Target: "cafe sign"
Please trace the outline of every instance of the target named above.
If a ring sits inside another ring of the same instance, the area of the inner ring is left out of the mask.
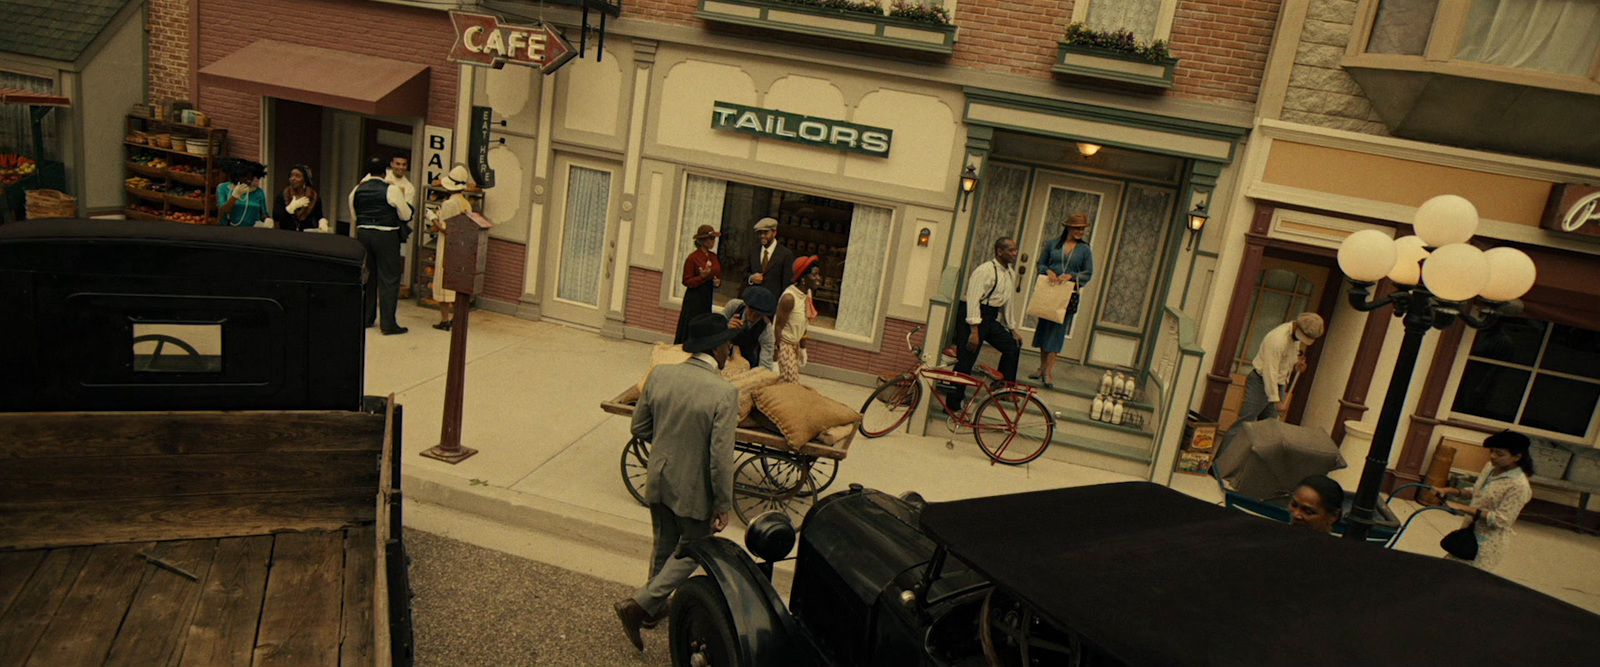
[[[1541,225],[1544,229],[1600,237],[1600,186],[1595,186],[1576,184],[1556,184],[1552,189]]]
[[[881,157],[888,157],[892,139],[892,130],[835,120],[716,101],[713,108],[712,129],[749,134],[756,136]]]
[[[578,54],[564,37],[548,24],[526,25],[501,24],[497,16],[455,11],[450,11],[456,37],[449,59],[455,62],[499,68],[507,63],[511,63],[539,68],[544,74],[551,74]]]

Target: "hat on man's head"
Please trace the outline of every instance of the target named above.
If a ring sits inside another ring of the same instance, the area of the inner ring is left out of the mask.
[[[728,328],[728,319],[719,313],[707,313],[695,317],[688,324],[686,341],[681,345],[683,350],[692,354],[710,351],[734,338],[741,331]]]
[[[1063,222],[1064,226],[1071,228],[1086,228],[1090,226],[1086,214],[1082,213],[1074,213],[1067,217]]]
[[[793,264],[794,272],[794,279],[797,284],[801,279],[812,266],[821,259],[815,255],[806,256],[798,257]]]
[[[1295,334],[1296,339],[1303,343],[1309,343],[1319,338],[1324,334],[1325,328],[1323,319],[1315,313],[1305,312],[1296,317],[1295,323],[1299,326]]]
[[[776,231],[779,223],[775,218],[769,217],[764,217],[755,224],[754,230],[759,232],[770,231]]]
[[[720,237],[721,234],[709,224],[701,224],[698,228],[694,237],[695,240],[699,240],[705,238],[711,238]]]
[[[771,291],[761,286],[748,286],[743,293],[742,297],[747,307],[758,314],[768,317],[774,317],[777,311],[778,303],[776,298]]]
[[[457,164],[453,167],[448,174],[440,178],[440,187],[450,192],[460,192],[475,186],[475,180],[465,166]]]

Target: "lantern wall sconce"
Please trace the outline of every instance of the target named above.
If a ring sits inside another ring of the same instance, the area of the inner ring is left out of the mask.
[[[917,238],[917,246],[922,247],[926,247],[930,244],[931,238],[931,229],[927,227],[922,227]]]
[[[1076,146],[1080,154],[1085,158],[1093,156],[1100,151],[1103,147],[1102,145],[1086,142],[1076,142]]]
[[[975,167],[969,163],[962,173],[960,179],[960,195],[962,202],[962,211],[966,212],[971,194],[975,189],[979,182],[979,177]]]
[[[1209,218],[1208,207],[1210,192],[1197,192],[1194,197],[1194,204],[1187,216],[1187,227],[1190,232],[1188,242],[1185,249],[1187,250],[1193,247],[1194,242],[1200,235]]]

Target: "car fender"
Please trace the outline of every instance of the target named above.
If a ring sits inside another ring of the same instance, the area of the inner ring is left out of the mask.
[[[830,664],[796,622],[770,581],[744,549],[729,539],[712,536],[682,546],[683,555],[694,559],[718,585],[727,601],[734,626],[739,636],[740,665],[773,665],[820,666]]]

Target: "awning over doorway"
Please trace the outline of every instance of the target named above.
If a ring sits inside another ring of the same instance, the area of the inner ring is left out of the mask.
[[[47,93],[43,93],[13,88],[0,88],[0,103],[6,103],[25,104],[39,106],[53,106],[66,107],[71,106],[71,101],[66,97]]]
[[[426,65],[318,47],[261,39],[201,69],[199,75],[201,83],[258,95],[274,97],[372,115],[426,116],[428,103],[429,71]]]

